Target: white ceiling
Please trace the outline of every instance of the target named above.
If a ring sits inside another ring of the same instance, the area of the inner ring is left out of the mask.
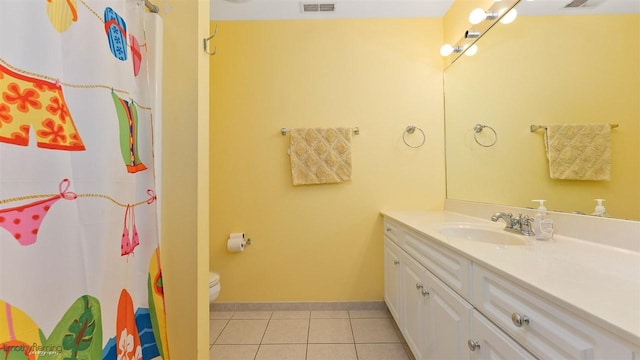
[[[211,0],[211,20],[260,20],[305,19],[363,18],[407,18],[430,17],[442,17],[452,4],[453,0]],[[572,0],[523,0],[516,6],[520,15],[584,14],[607,13],[640,13],[640,0],[588,0],[586,4],[579,8],[567,9],[563,7]],[[301,8],[301,2],[308,3],[336,3],[336,12],[310,13],[302,13]]]

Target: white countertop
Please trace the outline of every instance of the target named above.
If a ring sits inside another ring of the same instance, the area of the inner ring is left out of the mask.
[[[457,222],[474,223],[499,229],[505,228],[503,222],[496,223],[478,218],[448,211],[382,211],[384,216],[406,225],[432,238],[475,262],[483,265],[513,280],[519,285],[529,289],[585,319],[607,330],[632,343],[636,348],[640,348],[640,253],[554,234],[554,240],[539,241],[531,237],[521,237],[528,240],[525,246],[507,246],[445,237],[436,230],[445,222]]]

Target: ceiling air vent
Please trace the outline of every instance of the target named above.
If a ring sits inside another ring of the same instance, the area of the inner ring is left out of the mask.
[[[601,5],[607,1],[608,0],[572,0],[563,7],[573,9],[580,8],[594,8]]]
[[[301,3],[301,9],[303,13],[312,12],[335,12],[336,4],[337,3],[319,3],[315,2],[317,3]]]
[[[585,6],[588,0],[574,0],[565,5],[565,8],[575,8]]]

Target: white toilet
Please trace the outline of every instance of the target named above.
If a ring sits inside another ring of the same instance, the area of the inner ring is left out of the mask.
[[[214,272],[210,272],[209,283],[209,299],[210,303],[214,302],[218,297],[220,292],[221,285],[220,284],[220,278],[219,274]]]

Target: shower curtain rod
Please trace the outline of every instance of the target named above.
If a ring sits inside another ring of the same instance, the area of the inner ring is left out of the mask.
[[[159,13],[159,7],[153,4],[148,0],[144,0],[145,6],[151,11],[149,12],[155,13]]]

